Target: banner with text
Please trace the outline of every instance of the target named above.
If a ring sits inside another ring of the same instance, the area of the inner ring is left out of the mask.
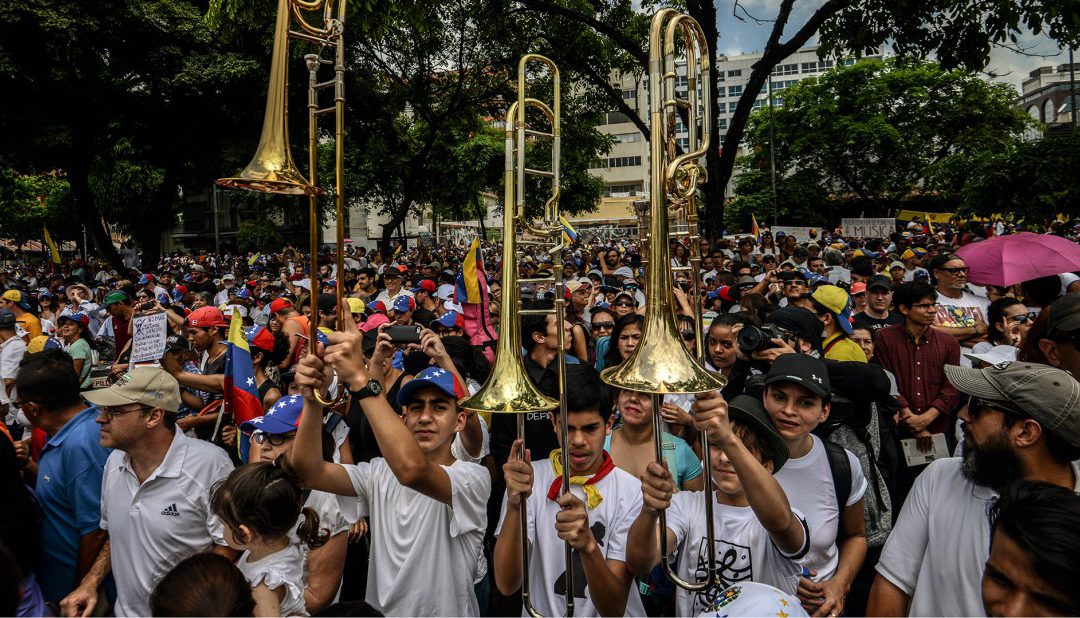
[[[132,335],[130,360],[132,364],[143,362],[154,361],[161,359],[166,348],[168,335],[167,320],[165,312],[153,314],[137,316],[132,319]]]
[[[844,236],[850,238],[886,238],[896,230],[895,218],[842,218],[842,227]]]
[[[816,241],[821,238],[821,228],[815,227],[780,226],[774,226],[770,228],[773,234],[774,238],[781,232],[788,236],[794,236],[800,242]]]

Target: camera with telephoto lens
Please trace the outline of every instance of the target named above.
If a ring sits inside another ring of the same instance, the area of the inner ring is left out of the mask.
[[[774,324],[766,323],[760,327],[745,325],[739,332],[737,336],[737,345],[744,356],[750,357],[753,353],[777,347],[771,339],[778,338],[786,341],[792,338],[788,331]]]

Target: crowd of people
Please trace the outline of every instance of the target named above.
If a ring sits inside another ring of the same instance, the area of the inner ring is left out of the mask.
[[[809,239],[765,231],[694,246],[671,241],[672,290],[655,290],[644,277],[646,256],[639,240],[579,240],[560,256],[562,290],[552,283],[557,261],[528,247],[515,257],[519,283],[501,280],[502,244],[486,242],[477,264],[466,245],[404,247],[390,253],[347,247],[341,271],[329,246],[320,251],[315,274],[299,249],[248,255],[175,254],[139,273],[77,259],[58,268],[20,264],[0,271],[0,470],[5,486],[0,507],[1,614],[18,616],[165,615],[564,615],[571,597],[575,615],[919,615],[1078,615],[1080,597],[1071,583],[1080,573],[1080,468],[1080,275],[1064,271],[1004,287],[969,280],[970,268],[955,251],[987,234],[912,224],[883,239],[846,238],[840,230]],[[626,363],[643,339],[647,294],[670,294],[683,345],[725,384],[715,392],[653,396],[606,385],[599,372]],[[462,404],[492,378],[496,341],[510,319],[519,327],[521,361],[528,379],[566,411],[478,414]],[[228,405],[230,328],[240,320],[262,416],[239,420]],[[132,363],[133,319],[164,313],[169,337],[159,359]],[[1076,239],[1077,229],[1058,225],[1054,233]],[[544,312],[562,304],[566,324]],[[705,473],[714,481],[714,496],[703,493]],[[710,580],[689,590],[672,582]]]

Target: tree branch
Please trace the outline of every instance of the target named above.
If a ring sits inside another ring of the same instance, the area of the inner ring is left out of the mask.
[[[648,67],[648,54],[641,48],[640,44],[622,32],[608,25],[597,19],[579,11],[541,0],[520,0],[521,4],[537,12],[567,17],[588,26],[597,32],[608,37],[617,45],[629,54],[644,67]]]

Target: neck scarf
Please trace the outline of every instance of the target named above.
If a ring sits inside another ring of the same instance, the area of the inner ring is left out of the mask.
[[[594,509],[602,502],[603,498],[595,485],[616,468],[608,452],[604,450],[602,463],[597,473],[590,477],[578,476],[569,477],[571,485],[582,486],[586,497],[587,508]],[[561,493],[563,469],[561,458],[561,449],[556,449],[551,452],[549,459],[556,477],[551,484],[547,493],[547,499],[556,501]]]

